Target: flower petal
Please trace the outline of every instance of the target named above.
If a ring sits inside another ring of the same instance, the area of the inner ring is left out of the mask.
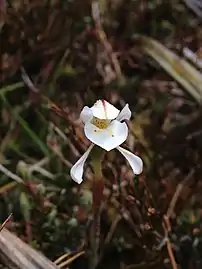
[[[118,115],[120,111],[112,105],[106,101],[104,100],[99,100],[91,107],[93,115],[94,116],[100,119],[107,119],[111,120],[116,118]]]
[[[89,121],[93,118],[93,113],[91,109],[92,108],[90,108],[87,106],[85,106],[82,110],[80,114],[80,118],[83,122],[84,123],[88,122]]]
[[[139,157],[127,150],[121,147],[117,147],[117,150],[126,158],[130,165],[134,173],[134,174],[138,175],[142,173],[143,167],[143,163],[140,157]]]
[[[72,178],[76,183],[80,184],[83,180],[82,176],[83,176],[84,165],[86,161],[87,157],[88,159],[89,154],[92,149],[94,145],[95,144],[91,144],[89,148],[87,150],[81,157],[73,166],[70,171],[70,174]]]
[[[127,123],[121,123],[114,119],[106,129],[100,129],[96,127],[96,126],[89,122],[85,124],[84,129],[85,134],[88,139],[95,144],[99,146],[107,151],[109,151],[115,148],[120,145],[127,139],[128,133],[128,128],[126,124]]]
[[[117,117],[116,120],[120,121],[125,120],[129,120],[131,117],[131,109],[130,111],[129,106],[130,105],[126,104]]]

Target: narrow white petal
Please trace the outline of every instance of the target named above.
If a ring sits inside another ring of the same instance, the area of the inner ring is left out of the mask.
[[[84,129],[85,134],[88,139],[95,144],[99,146],[107,151],[109,151],[115,148],[120,145],[127,139],[128,133],[128,128],[126,124],[127,123],[121,123],[114,119],[106,129],[100,129],[98,128],[94,125],[90,123],[89,122],[85,124]]]
[[[87,150],[81,157],[73,166],[70,171],[70,174],[72,178],[75,182],[79,184],[83,181],[83,180],[82,176],[83,178],[84,165],[86,161],[87,157],[88,159],[89,154],[92,149],[94,145],[95,144],[91,144],[89,148]]]
[[[116,118],[118,115],[120,111],[112,105],[106,101],[104,100],[98,100],[91,108],[94,116],[100,119],[107,119],[111,120]]]
[[[83,122],[84,123],[88,122],[89,121],[93,118],[93,113],[91,109],[92,108],[90,108],[87,106],[85,106],[82,110],[80,114],[80,118]]]
[[[116,120],[120,121],[125,120],[129,120],[131,117],[131,109],[130,111],[129,106],[130,105],[126,104],[117,117]]]
[[[134,173],[138,175],[142,173],[143,167],[143,163],[140,157],[139,157],[127,150],[121,147],[117,147],[117,150],[126,158],[130,165]]]

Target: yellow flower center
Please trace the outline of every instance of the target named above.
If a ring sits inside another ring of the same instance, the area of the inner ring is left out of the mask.
[[[105,119],[101,119],[94,117],[93,118],[91,121],[91,123],[100,129],[105,129],[109,126],[110,122],[110,120]]]

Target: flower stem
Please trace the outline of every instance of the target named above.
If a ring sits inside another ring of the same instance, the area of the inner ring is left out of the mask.
[[[90,269],[95,269],[98,263],[98,257],[100,238],[100,210],[103,197],[104,181],[102,173],[102,160],[104,151],[100,148],[96,146],[93,150],[92,155],[92,162],[91,162],[94,172],[94,176],[92,189],[93,195],[93,220],[90,233],[90,245],[91,249],[90,262]]]

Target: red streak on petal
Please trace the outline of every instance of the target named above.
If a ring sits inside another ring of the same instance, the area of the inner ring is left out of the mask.
[[[104,99],[101,100],[101,101],[103,105],[105,114],[106,119],[107,117],[107,113],[106,104]]]

